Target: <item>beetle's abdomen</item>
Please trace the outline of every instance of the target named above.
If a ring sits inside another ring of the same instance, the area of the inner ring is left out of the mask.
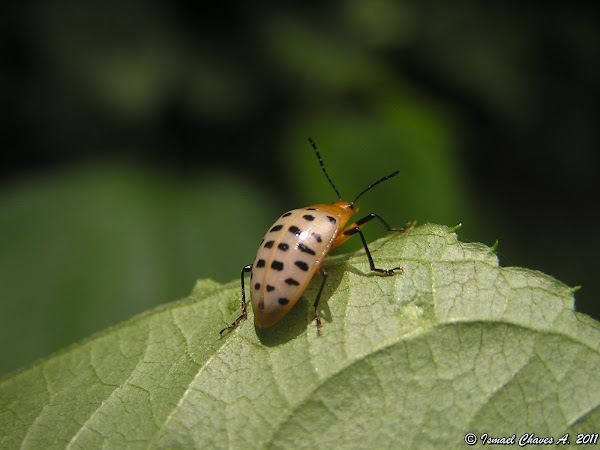
[[[267,232],[259,249],[253,266],[251,282],[251,295],[256,324],[261,327],[270,327],[285,315],[301,296],[320,263],[327,254],[340,228],[339,218],[318,210],[306,208],[289,211],[280,217]]]

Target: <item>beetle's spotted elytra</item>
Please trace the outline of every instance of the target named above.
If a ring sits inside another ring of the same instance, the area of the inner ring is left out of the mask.
[[[261,328],[271,327],[287,314],[300,298],[315,273],[319,272],[323,278],[314,303],[317,330],[322,325],[317,308],[328,274],[322,264],[323,260],[331,250],[342,244],[357,233],[361,238],[371,270],[386,275],[392,275],[404,268],[381,269],[376,267],[361,229],[367,223],[373,219],[378,219],[388,232],[404,232],[412,226],[411,222],[400,228],[393,228],[378,214],[372,213],[346,226],[350,218],[358,212],[355,203],[361,196],[378,184],[397,175],[399,170],[376,181],[363,190],[350,202],[344,201],[327,172],[317,146],[312,139],[308,138],[321,166],[322,171],[338,196],[338,200],[330,204],[319,204],[286,212],[269,228],[262,241],[253,264],[243,267],[241,274],[241,314],[232,324],[220,331],[220,335],[229,330],[233,330],[247,315],[245,295],[245,274],[251,272],[250,285],[251,300],[256,325]]]

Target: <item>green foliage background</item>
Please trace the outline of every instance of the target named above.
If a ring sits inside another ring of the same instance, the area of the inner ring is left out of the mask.
[[[398,168],[402,174],[365,196],[359,204],[363,212],[376,211],[397,226],[411,219],[451,225],[463,222],[462,241],[499,242],[500,263],[540,269],[571,285],[584,285],[577,295],[577,309],[597,316],[597,208],[591,206],[599,142],[597,119],[600,33],[595,16],[580,5],[537,5],[518,2],[492,6],[473,1],[456,4],[441,1],[411,2],[349,0],[325,4],[250,5],[207,12],[153,1],[116,3],[65,1],[12,5],[0,21],[8,62],[3,70],[5,149],[1,158],[0,222],[0,375],[162,302],[185,296],[196,279],[210,277],[221,282],[237,279],[241,266],[251,261],[263,232],[284,209],[335,200],[304,137],[313,136],[342,195],[352,197],[371,181]],[[366,231],[370,240],[384,234],[375,224]],[[215,330],[224,325],[215,317]]]

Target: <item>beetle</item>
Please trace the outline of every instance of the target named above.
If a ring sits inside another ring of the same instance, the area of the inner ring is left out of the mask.
[[[308,140],[313,148],[324,174],[338,196],[338,200],[330,204],[319,204],[286,212],[277,220],[267,232],[260,246],[253,264],[244,266],[241,272],[241,315],[230,325],[219,332],[220,336],[226,331],[233,330],[247,315],[245,292],[245,274],[251,272],[251,300],[257,326],[261,328],[271,327],[287,314],[301,296],[315,273],[319,271],[323,278],[314,303],[317,330],[322,326],[318,311],[318,305],[328,274],[327,270],[322,266],[322,262],[329,252],[345,242],[357,233],[361,238],[371,270],[386,275],[392,275],[404,268],[381,269],[376,267],[361,229],[365,224],[374,219],[378,219],[388,232],[404,232],[414,225],[410,222],[400,228],[393,228],[378,214],[372,213],[346,227],[348,220],[360,210],[354,205],[360,197],[372,188],[384,181],[397,175],[398,170],[376,181],[363,190],[350,202],[344,201],[328,174],[318,149],[313,140],[309,136]]]

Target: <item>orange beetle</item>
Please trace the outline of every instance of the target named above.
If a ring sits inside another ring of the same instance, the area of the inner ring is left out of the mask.
[[[311,138],[308,139],[314,150],[324,174],[338,196],[338,200],[330,204],[319,204],[304,208],[291,210],[282,215],[267,232],[260,246],[254,263],[243,268],[241,274],[241,291],[242,303],[241,314],[232,324],[220,331],[221,336],[225,331],[234,329],[247,314],[245,295],[245,274],[251,271],[251,283],[250,290],[256,325],[262,328],[271,327],[287,314],[301,296],[317,270],[321,273],[323,279],[314,302],[316,324],[319,329],[321,322],[318,311],[318,305],[328,274],[322,264],[323,260],[331,250],[342,244],[356,234],[360,235],[370,266],[371,270],[387,275],[392,275],[397,271],[403,271],[402,267],[383,269],[375,267],[372,257],[361,229],[365,224],[375,218],[381,222],[388,232],[405,232],[413,223],[409,223],[401,228],[391,228],[380,215],[372,213],[346,227],[348,220],[359,211],[354,205],[358,198],[378,184],[397,175],[397,171],[378,180],[359,193],[352,202],[343,201],[339,192],[328,175],[317,147]]]

